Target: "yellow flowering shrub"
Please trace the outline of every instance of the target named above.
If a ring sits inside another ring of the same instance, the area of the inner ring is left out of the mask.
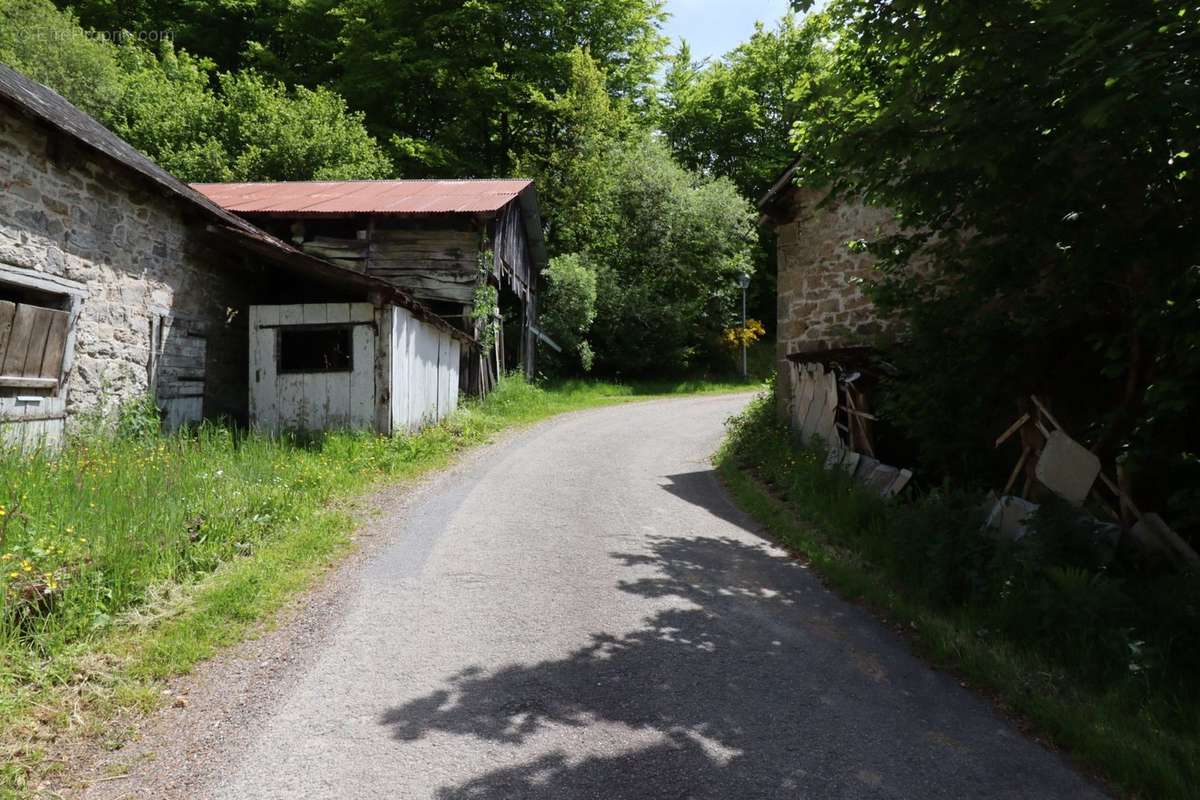
[[[739,350],[744,346],[748,347],[765,335],[766,331],[762,323],[755,319],[747,319],[745,326],[739,325],[728,327],[721,334],[722,345],[728,349],[734,351]]]

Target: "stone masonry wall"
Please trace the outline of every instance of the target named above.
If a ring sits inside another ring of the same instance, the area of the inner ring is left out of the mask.
[[[202,375],[204,415],[244,418],[247,401],[247,311],[252,289],[247,276],[239,274],[232,256],[212,251],[202,220],[185,220],[185,202],[161,192],[135,173],[0,104],[0,264],[57,276],[83,285],[86,291],[75,330],[72,368],[65,381],[67,418],[105,402],[120,401],[145,393],[150,383],[151,326],[168,314],[207,337]]]
[[[824,193],[797,188],[792,194],[791,212],[787,221],[777,226],[778,297],[777,367],[780,378],[777,384],[782,405],[790,402],[787,355],[871,343],[883,332],[884,326],[863,290],[863,281],[871,277],[873,260],[868,254],[852,252],[846,243],[895,230],[893,218],[887,210],[850,203],[839,203],[826,208],[816,208]]]

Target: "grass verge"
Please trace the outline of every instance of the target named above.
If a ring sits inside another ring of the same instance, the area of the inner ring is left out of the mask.
[[[763,396],[730,425],[730,432],[715,462],[737,503],[766,527],[777,540],[807,559],[832,589],[867,606],[906,633],[918,653],[992,695],[999,706],[1031,724],[1035,731],[1131,797],[1190,798],[1200,795],[1200,681],[1196,668],[1198,596],[1195,576],[1122,572],[1112,565],[1098,565],[1075,516],[1051,506],[1035,520],[1029,542],[1021,546],[1003,543],[981,533],[981,498],[944,489],[892,504],[862,490],[842,473],[823,470],[824,454],[797,447],[786,427],[775,419],[773,398]]]
[[[446,465],[462,450],[484,443],[496,432],[572,410],[657,396],[745,389],[745,384],[701,381],[649,384],[567,381],[539,388],[511,378],[485,400],[465,404],[450,420],[413,435],[389,439],[362,434],[334,434],[311,440],[240,434],[216,425],[174,436],[158,436],[155,420],[135,407],[123,411],[116,429],[81,436],[58,453],[0,453],[0,797],[27,797],[60,766],[49,756],[64,737],[95,736],[118,748],[124,735],[109,723],[158,706],[162,682],[241,639],[350,550],[355,521],[351,501],[381,482],[409,479]]]

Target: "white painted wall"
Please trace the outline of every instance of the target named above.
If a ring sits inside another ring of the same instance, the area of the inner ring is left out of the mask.
[[[426,424],[443,419],[457,408],[458,399],[460,343],[448,333],[415,318],[408,310],[396,307],[393,316],[391,375],[392,429],[396,433],[416,430]]]
[[[276,432],[291,429],[320,430],[351,428],[397,433],[409,432],[445,418],[457,408],[461,344],[445,331],[415,318],[406,308],[392,307],[379,312],[369,303],[251,306],[249,314],[250,333],[250,416],[252,427]],[[280,326],[355,322],[352,332],[353,368],[349,373],[278,374],[277,369],[277,332]],[[385,382],[388,413],[377,419],[374,407],[384,396],[375,382],[378,374]]]

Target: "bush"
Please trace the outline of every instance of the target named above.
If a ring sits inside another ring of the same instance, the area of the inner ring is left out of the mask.
[[[566,373],[591,371],[594,356],[587,337],[596,314],[597,282],[595,271],[588,265],[586,258],[576,253],[553,258],[544,274],[546,282],[542,297],[543,309],[540,315],[540,325],[563,349],[561,355],[547,348],[544,352],[544,358],[550,371]]]

